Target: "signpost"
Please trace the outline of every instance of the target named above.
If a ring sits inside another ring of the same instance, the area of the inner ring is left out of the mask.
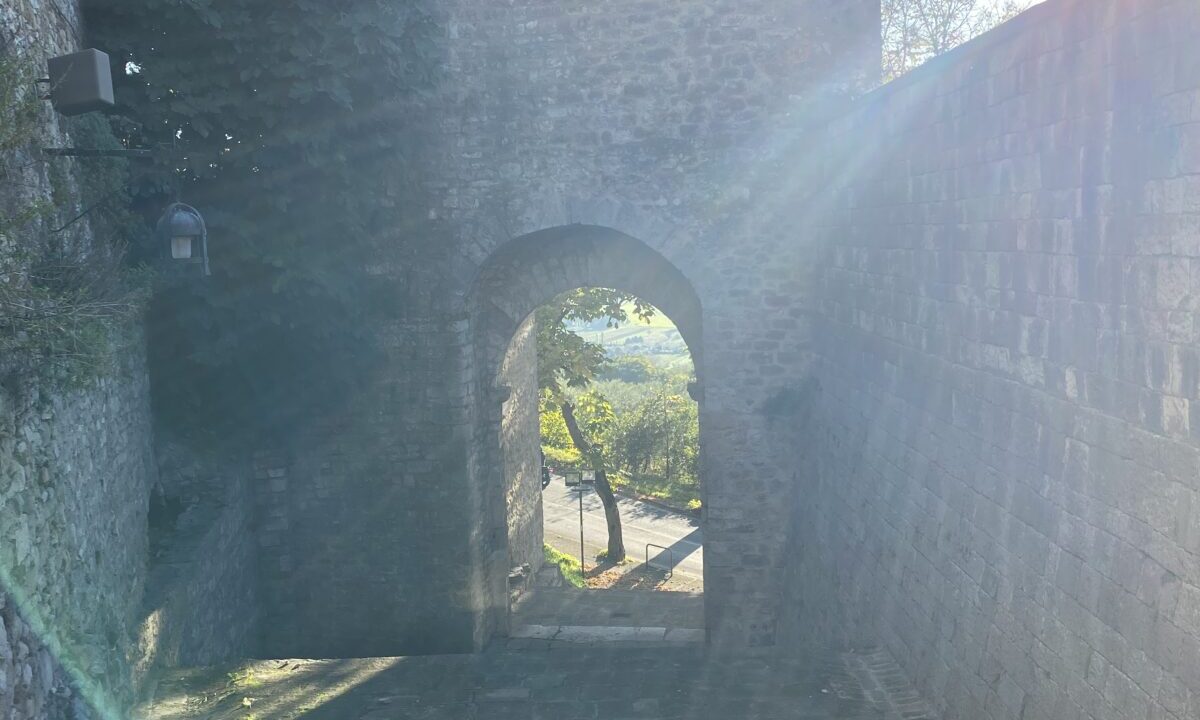
[[[564,482],[567,487],[573,487],[577,489],[579,508],[580,538],[580,558],[581,574],[586,572],[584,534],[583,509],[583,496],[587,485],[595,483],[595,472],[591,470],[587,471],[569,470],[563,472]]]

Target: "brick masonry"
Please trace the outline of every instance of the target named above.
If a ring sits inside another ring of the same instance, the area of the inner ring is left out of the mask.
[[[1192,718],[1200,716],[1200,414],[1200,326],[1195,323],[1200,295],[1200,5],[1190,0],[1051,0],[1012,23],[870,95],[832,128],[809,167],[829,188],[808,198],[809,236],[820,250],[815,272],[813,365],[796,457],[802,491],[796,509],[790,621],[799,637],[882,642],[947,718]]]

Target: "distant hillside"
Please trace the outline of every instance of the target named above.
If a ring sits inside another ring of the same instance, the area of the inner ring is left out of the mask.
[[[634,319],[618,328],[609,328],[603,320],[585,324],[577,324],[569,328],[585,339],[605,347],[610,356],[637,355],[645,356],[657,365],[669,369],[683,369],[691,365],[690,353],[674,324],[662,312],[657,312],[648,323]],[[627,309],[632,319],[632,306]]]

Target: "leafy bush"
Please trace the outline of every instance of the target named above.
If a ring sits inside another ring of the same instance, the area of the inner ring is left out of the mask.
[[[0,257],[0,371],[39,374],[78,383],[108,369],[129,318],[141,311],[146,294],[145,274],[128,272],[124,263],[125,249],[131,231],[130,216],[124,206],[127,168],[122,160],[91,160],[79,163],[60,158],[47,165],[37,159],[33,147],[42,134],[40,106],[33,69],[13,57],[0,58]],[[64,120],[74,140],[85,147],[114,147],[118,144],[104,121],[87,117]]]
[[[615,485],[694,510],[700,506],[700,492],[698,474],[699,446],[698,406],[686,394],[687,374],[668,373],[651,366],[645,382],[626,382],[614,378],[593,384],[585,391],[575,390],[571,395],[580,424],[601,448]],[[585,464],[572,443],[558,407],[549,393],[543,393],[541,408],[542,445],[548,465],[561,469],[584,469]],[[643,369],[650,363],[639,357],[621,358],[616,364]]]
[[[586,588],[586,582],[583,576],[579,560],[573,557],[561,552],[549,545],[544,545],[544,556],[546,564],[557,565],[565,581],[570,585],[577,588]]]

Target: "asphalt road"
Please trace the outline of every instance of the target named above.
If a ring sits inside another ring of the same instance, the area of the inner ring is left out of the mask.
[[[639,563],[645,562],[646,544],[651,543],[672,548],[674,557],[674,573],[703,581],[702,537],[698,520],[660,507],[630,499],[618,498],[627,556]],[[570,556],[577,556],[579,551],[579,502],[576,490],[565,486],[561,477],[555,477],[543,493],[544,528],[545,542]],[[596,555],[607,547],[607,530],[602,503],[592,487],[587,487],[583,499],[584,519],[584,541],[589,567],[594,564]],[[651,558],[655,566],[669,565],[669,555],[661,550],[650,548]]]

